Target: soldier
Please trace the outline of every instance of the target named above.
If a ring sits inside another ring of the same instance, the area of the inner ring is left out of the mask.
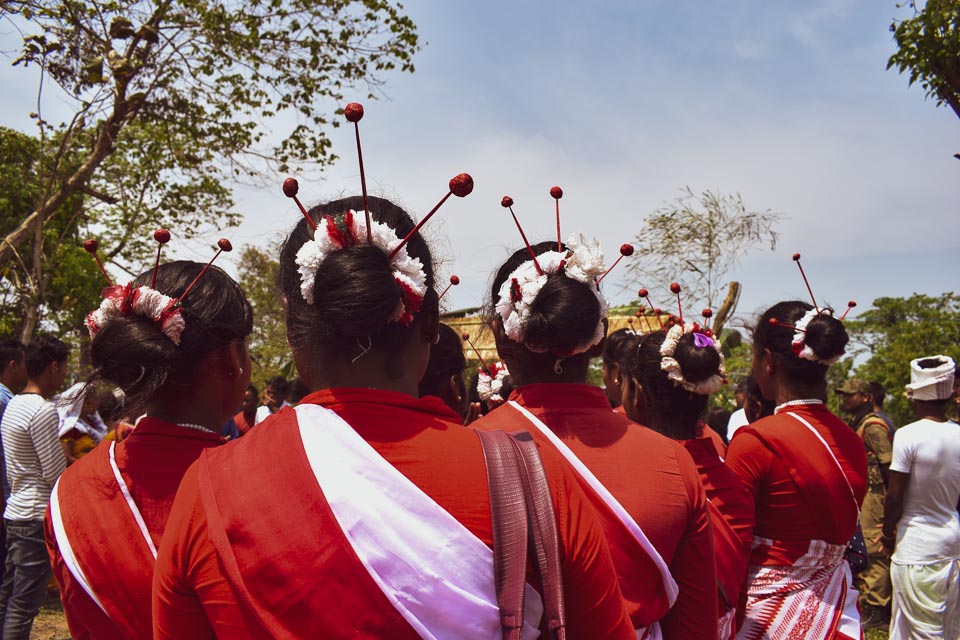
[[[879,542],[883,523],[884,503],[888,478],[888,471],[892,458],[892,432],[881,416],[874,412],[873,397],[869,383],[855,378],[847,381],[835,391],[841,395],[841,409],[850,416],[850,425],[860,437],[865,447],[868,465],[868,491],[861,510],[860,522],[869,555],[869,566],[856,576],[856,584],[859,589],[863,629],[887,627],[890,617],[891,585],[889,572],[890,555]]]

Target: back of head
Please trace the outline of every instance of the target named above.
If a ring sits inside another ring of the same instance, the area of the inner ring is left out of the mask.
[[[802,333],[803,343],[794,344],[796,332],[791,326],[795,326],[814,310],[810,304],[800,301],[785,301],[776,304],[763,313],[754,331],[754,350],[768,349],[775,357],[789,382],[805,386],[824,385],[826,373],[830,364],[844,354],[849,338],[843,324],[829,313],[813,314]],[[803,352],[802,347],[809,347],[809,352]]]
[[[24,355],[25,347],[19,340],[9,339],[0,341],[0,374],[6,368],[11,361],[22,362]]]
[[[623,358],[631,351],[631,347],[635,348],[638,335],[633,329],[623,328],[612,332],[607,335],[602,354],[602,361],[608,366],[619,364]]]
[[[45,334],[35,335],[25,349],[25,361],[27,373],[30,379],[36,379],[53,363],[65,363],[68,358],[70,350],[69,346],[59,339]]]
[[[529,352],[550,354],[554,358],[566,358],[579,348],[593,340],[603,311],[597,296],[589,285],[558,272],[547,275],[547,280],[530,306],[526,321],[523,345]],[[523,264],[530,261],[529,252],[524,248],[515,252],[498,270],[493,282],[491,293],[492,308],[496,309],[501,300],[501,289],[508,278]],[[557,249],[557,242],[547,241],[531,246],[537,256]],[[530,357],[521,350],[512,355]]]
[[[277,375],[272,377],[267,381],[265,386],[273,391],[274,395],[285,399],[289,393],[290,383],[283,375]]]
[[[226,344],[246,338],[252,330],[253,318],[252,309],[239,285],[217,266],[211,266],[182,302],[181,313],[185,323],[178,347],[161,331],[153,320],[142,315],[130,314],[113,319],[94,334],[90,348],[91,362],[95,370],[92,378],[106,380],[124,391],[126,408],[132,413],[140,410],[167,381],[189,376],[196,362],[209,352]],[[160,265],[153,289],[173,298],[180,296],[200,273],[205,265],[190,261],[175,261]],[[140,274],[131,286],[150,286],[153,270]]]
[[[439,341],[431,347],[429,363],[426,372],[420,382],[419,389],[419,395],[439,395],[442,386],[448,385],[451,376],[458,376],[462,379],[462,374],[466,368],[466,361],[461,338],[454,329],[445,324],[440,323],[439,328]],[[461,394],[466,391],[464,387]]]
[[[286,319],[288,340],[294,349],[309,353],[319,369],[323,361],[333,359],[351,360],[366,349],[392,354],[400,354],[413,330],[425,317],[435,321],[439,314],[438,298],[433,289],[433,264],[429,248],[418,232],[405,247],[411,260],[419,260],[426,278],[427,292],[410,326],[393,320],[406,295],[404,289],[395,277],[386,253],[376,246],[360,243],[329,252],[317,267],[311,292],[312,302],[308,302],[301,288],[301,269],[297,263],[297,254],[313,237],[313,231],[302,218],[290,233],[281,250],[279,280],[287,304]],[[372,219],[391,227],[397,237],[396,244],[414,228],[414,223],[405,211],[386,199],[368,196],[368,204]],[[350,197],[319,205],[310,210],[311,219],[319,222],[326,215],[337,217],[349,211],[363,212],[363,200],[359,197]],[[326,233],[322,223],[316,233]]]
[[[695,438],[699,420],[707,406],[708,394],[693,392],[670,375],[663,367],[665,360],[661,350],[667,337],[666,332],[658,331],[641,337],[634,356],[626,360],[626,373],[642,386],[644,399],[646,403],[647,426],[666,434],[683,439]],[[709,381],[716,376],[722,376],[722,356],[713,346],[698,346],[695,333],[687,332],[679,337],[672,357],[679,365],[681,375],[687,386],[695,386]]]
[[[886,391],[883,385],[878,382],[874,381],[869,383],[871,395],[875,406],[882,409],[883,404],[886,396]]]

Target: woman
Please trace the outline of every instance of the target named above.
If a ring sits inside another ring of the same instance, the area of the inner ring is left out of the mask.
[[[665,638],[703,639],[717,637],[716,573],[707,501],[696,468],[688,453],[678,444],[612,411],[603,390],[586,384],[590,360],[601,354],[606,326],[606,304],[595,283],[604,270],[598,246],[570,241],[560,252],[556,242],[544,242],[515,252],[497,271],[491,292],[491,323],[500,357],[506,363],[517,386],[509,402],[473,424],[479,429],[529,430],[544,450],[557,449],[569,460],[601,518],[621,581],[621,585],[635,628],[659,625]]]
[[[627,353],[639,335],[632,328],[622,328],[607,335],[601,356],[602,370],[602,380],[604,384],[604,391],[613,409],[619,413],[624,414],[624,409],[622,405],[622,398],[620,361]]]
[[[47,541],[71,633],[74,638],[149,638],[151,634],[151,586],[156,549],[161,545],[173,499],[183,474],[203,450],[224,443],[218,433],[221,425],[231,416],[250,380],[250,362],[245,339],[252,330],[252,310],[239,286],[219,268],[211,267],[182,301],[178,313],[183,322],[179,336],[166,325],[166,330],[133,299],[163,301],[180,297],[205,266],[196,262],[179,261],[161,265],[151,286],[153,271],[141,275],[125,288],[116,287],[118,314],[90,314],[93,332],[90,353],[95,378],[123,389],[127,407],[133,415],[145,415],[126,439],[97,448],[67,469],[54,489],[45,524]]]
[[[825,407],[827,368],[842,356],[849,337],[840,321],[832,317],[829,309],[816,309],[801,301],[788,301],[776,304],[762,315],[754,333],[753,375],[764,397],[776,403],[774,414],[743,427],[731,442],[726,463],[739,477],[756,501],[756,523],[746,589],[745,617],[737,638],[773,637],[823,639],[857,639],[861,636],[857,598],[843,553],[857,526],[860,506],[865,496],[867,467],[864,448],[857,434]]]
[[[643,336],[631,356],[624,361],[621,370],[624,390],[623,405],[629,418],[679,442],[690,454],[696,464],[710,504],[717,567],[718,603],[720,618],[719,639],[732,639],[735,628],[734,620],[742,583],[746,573],[754,523],[754,501],[737,477],[724,464],[711,436],[702,432],[700,419],[706,408],[709,395],[723,386],[723,358],[713,337],[700,332],[698,326],[677,324],[667,332],[660,331]]]
[[[429,361],[427,369],[419,384],[419,397],[432,396],[439,398],[452,410],[460,415],[465,425],[474,420],[479,413],[479,405],[470,402],[464,379],[464,372],[466,368],[466,359],[464,355],[461,337],[450,326],[440,323],[438,327],[439,331],[439,338],[436,344],[431,348]]]
[[[373,245],[367,242],[361,199],[353,196],[313,208],[308,216],[319,224],[314,235],[304,219],[291,232],[280,255],[280,283],[286,311],[287,335],[299,373],[312,392],[296,408],[274,415],[224,451],[207,451],[185,475],[170,519],[171,532],[161,545],[154,585],[154,638],[333,638],[502,637],[494,587],[491,523],[485,465],[478,434],[461,426],[461,418],[435,397],[418,398],[418,386],[438,334],[439,311],[430,250],[417,232],[398,253],[399,240],[414,231],[409,214],[385,199],[367,197],[373,221]],[[543,455],[558,520],[568,638],[632,638],[600,527],[574,480],[555,456]],[[523,637],[536,633],[540,615],[528,608]],[[534,608],[540,599],[528,588],[526,602]]]

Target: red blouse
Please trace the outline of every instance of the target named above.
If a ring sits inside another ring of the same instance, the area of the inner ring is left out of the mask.
[[[601,389],[584,384],[534,384],[517,388],[511,398],[547,425],[577,456],[618,500],[639,525],[669,567],[680,591],[677,601],[660,624],[665,638],[698,640],[717,637],[717,596],[712,533],[706,497],[694,462],[680,444],[629,420],[625,416],[610,410],[609,403]],[[528,430],[544,449],[550,442],[514,411],[497,409],[470,426],[481,429]],[[628,603],[631,613],[635,612],[639,603]]]

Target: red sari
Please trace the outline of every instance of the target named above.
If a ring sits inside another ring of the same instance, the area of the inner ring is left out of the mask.
[[[47,544],[72,637],[80,639],[150,638],[151,632],[151,589],[155,552],[161,541],[177,488],[185,471],[205,449],[218,446],[225,441],[219,435],[178,426],[153,418],[144,418],[123,442],[102,444],[66,470],[58,481],[45,522]]]
[[[332,511],[332,507],[312,471],[300,430],[311,428],[290,408],[264,421],[227,451],[204,454],[185,476],[171,514],[170,530],[160,549],[154,583],[154,638],[188,639],[220,637],[235,639],[282,637],[416,638],[420,637],[368,571]],[[416,399],[403,394],[371,389],[342,388],[319,391],[304,398],[300,404],[329,408],[386,461],[489,547],[492,543],[486,472],[479,440],[438,398]],[[557,511],[567,606],[568,637],[628,638],[632,636],[600,525],[561,460],[546,454],[543,458]]]
[[[698,640],[717,637],[717,596],[713,541],[708,503],[695,465],[681,445],[612,411],[602,390],[585,384],[533,384],[518,388],[510,398],[542,421],[582,462],[613,495],[643,531],[668,566],[680,593],[669,612],[652,574],[636,562],[643,552],[633,539],[623,535],[621,523],[611,514],[608,506],[587,491],[604,525],[621,580],[621,587],[635,626],[644,627],[659,619],[664,638]],[[529,430],[543,449],[553,445],[508,404],[469,425],[477,429]]]
[[[864,449],[856,433],[820,404],[786,406],[784,410],[742,428],[730,445],[726,462],[757,502],[756,521],[747,587],[746,620],[738,637],[801,637],[814,639],[859,638],[859,618],[855,608],[855,594],[850,594],[849,571],[843,558],[845,546],[856,530],[859,506],[865,497],[867,468]]]

